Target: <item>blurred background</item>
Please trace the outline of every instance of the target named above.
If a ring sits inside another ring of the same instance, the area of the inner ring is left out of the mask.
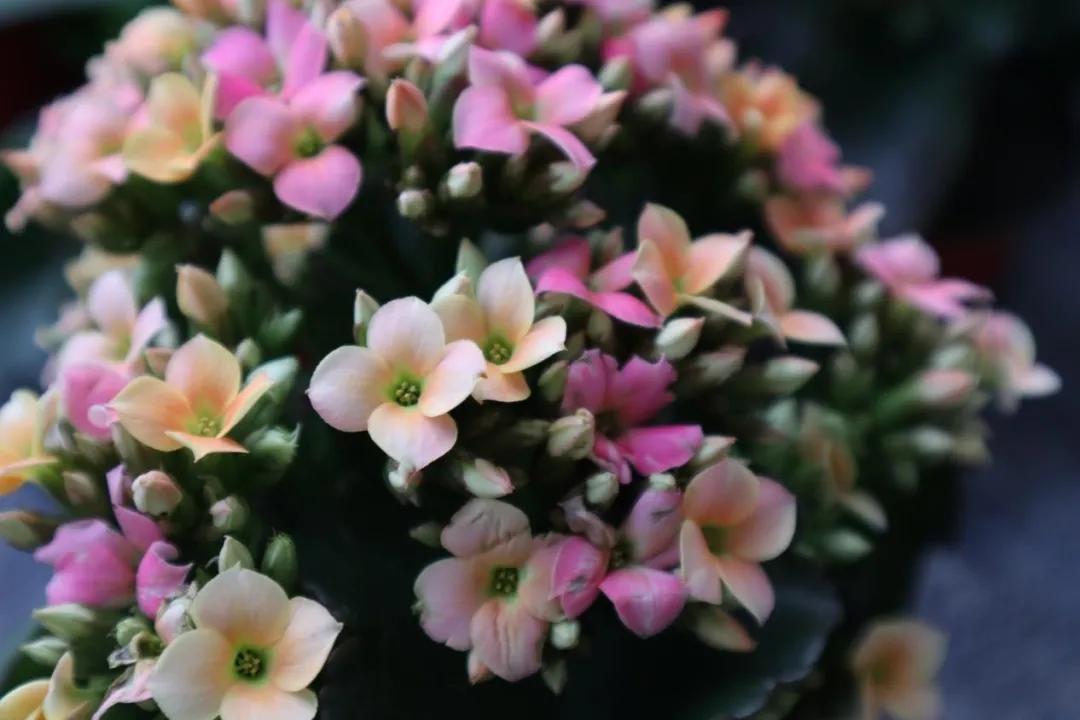
[[[1038,337],[1040,358],[1062,374],[1066,389],[1054,398],[1027,404],[1015,418],[993,418],[995,464],[964,477],[961,518],[955,532],[926,556],[911,600],[916,613],[951,635],[950,655],[942,677],[950,719],[1057,720],[1075,717],[1080,701],[1080,574],[1080,436],[1080,393],[1075,392],[1080,344],[1080,36],[1080,1],[1066,0],[731,0],[730,35],[740,42],[742,55],[781,65],[824,102],[827,126],[845,150],[845,160],[872,168],[877,179],[871,194],[888,206],[884,235],[916,228],[941,250],[947,275],[963,275],[993,288],[1000,304],[1024,315]],[[81,83],[84,62],[144,3],[137,0],[0,0],[0,147],[22,146],[31,131],[37,106]],[[0,331],[0,398],[19,386],[35,386],[44,356],[31,342],[35,328],[54,319],[58,305],[66,296],[59,265],[79,248],[33,231],[13,237],[0,228]],[[0,657],[6,657],[23,638],[30,610],[42,603],[47,571],[27,557],[0,547]],[[16,199],[16,182],[6,171],[0,174],[0,208],[6,210]],[[0,500],[0,509],[41,503],[32,488]]]

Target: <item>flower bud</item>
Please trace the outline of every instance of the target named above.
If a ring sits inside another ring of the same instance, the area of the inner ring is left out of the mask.
[[[404,217],[411,220],[419,220],[425,217],[430,212],[432,203],[431,193],[426,190],[408,189],[403,191],[398,195],[397,202],[397,208],[399,213]]]
[[[771,360],[765,364],[762,376],[764,389],[771,394],[786,395],[793,394],[810,380],[819,371],[819,365],[811,360],[795,356],[783,356]]]
[[[253,288],[253,281],[249,272],[240,260],[232,250],[227,249],[222,252],[216,271],[216,279],[218,284],[224,291],[228,299],[227,304],[235,306],[249,301]]]
[[[805,264],[805,280],[808,286],[815,293],[826,296],[833,296],[839,287],[841,280],[840,269],[836,260],[831,254],[823,253],[807,260]]]
[[[481,498],[498,498],[512,493],[514,489],[509,473],[504,469],[482,458],[476,458],[473,462],[465,464],[462,470],[462,479],[467,490],[475,496]]]
[[[591,412],[585,409],[579,409],[574,414],[560,418],[551,424],[548,430],[547,450],[551,456],[577,460],[584,459],[592,451],[595,439],[595,420]]]
[[[654,473],[649,476],[648,483],[650,489],[663,491],[675,489],[678,486],[674,475],[667,473]]]
[[[236,0],[234,15],[242,24],[254,27],[262,25],[266,14],[267,0]]]
[[[356,343],[361,346],[366,346],[367,329],[374,314],[380,307],[378,302],[363,290],[357,290],[354,303],[353,320],[353,330]]]
[[[626,91],[618,91],[603,94],[588,115],[573,126],[574,132],[585,142],[603,151],[618,132],[619,127],[616,122],[626,97]]]
[[[953,451],[955,444],[953,437],[945,431],[931,426],[917,428],[910,433],[908,439],[912,448],[919,457],[930,462],[936,462],[946,457]]]
[[[586,328],[587,337],[592,341],[593,345],[602,348],[611,348],[614,341],[614,335],[615,331],[613,319],[606,313],[598,309],[591,312],[587,321]]]
[[[181,634],[195,628],[188,614],[189,609],[194,595],[197,590],[196,586],[192,584],[185,595],[169,601],[161,606],[154,624],[155,633],[168,645]]]
[[[556,8],[543,16],[538,22],[535,30],[538,47],[544,48],[558,43],[566,34],[566,20],[564,8]]]
[[[264,554],[261,569],[263,573],[277,582],[288,592],[294,585],[298,574],[298,564],[296,547],[294,542],[288,534],[278,534],[272,538]]]
[[[259,365],[262,361],[262,352],[257,343],[251,338],[244,338],[236,347],[235,354],[242,367],[247,371]]]
[[[368,46],[368,36],[365,28],[356,15],[348,6],[343,6],[332,12],[327,21],[326,34],[330,48],[335,60],[342,66],[356,70],[363,69]]]
[[[245,527],[250,517],[250,513],[246,503],[237,496],[230,496],[214,503],[209,510],[213,526],[219,533],[225,534],[238,532]]]
[[[273,313],[268,319],[264,321],[258,333],[259,338],[263,347],[267,348],[267,352],[273,355],[290,346],[304,320],[304,312],[299,308],[295,308],[283,313]]]
[[[64,471],[62,474],[64,491],[67,498],[73,507],[80,508],[90,508],[103,502],[104,498],[100,487],[89,474],[79,471]]]
[[[655,342],[658,353],[669,360],[678,360],[684,358],[693,351],[700,339],[705,320],[701,317],[696,318],[679,318],[669,321],[658,333]]]
[[[599,472],[589,477],[585,483],[585,497],[589,504],[603,507],[608,505],[617,497],[620,487],[618,480],[613,472]]]
[[[855,287],[852,294],[853,302],[856,308],[865,311],[874,311],[883,299],[885,295],[884,287],[880,282],[868,280],[860,283]]]
[[[152,517],[160,517],[169,515],[180,503],[183,497],[182,491],[170,476],[160,471],[154,470],[136,477],[132,483],[133,502],[138,510]]]
[[[428,522],[414,527],[410,529],[409,534],[412,539],[434,549],[441,549],[441,534],[444,526],[434,522]]]
[[[50,541],[57,525],[29,511],[18,510],[0,511],[0,539],[16,549],[26,551],[34,550]]]
[[[494,440],[501,447],[513,450],[524,450],[534,448],[543,443],[548,436],[551,423],[541,419],[522,419],[499,433]]]
[[[285,473],[294,460],[297,452],[299,437],[299,427],[289,430],[276,425],[258,430],[245,442],[251,457],[258,465],[258,476],[261,481],[271,483],[278,481]]]
[[[689,365],[680,376],[680,382],[690,389],[707,389],[723,384],[742,368],[746,352],[745,348],[731,346],[715,351],[699,355],[690,360]]]
[[[541,671],[541,677],[544,683],[553,694],[560,695],[564,689],[568,679],[568,669],[566,661],[561,658],[543,664]]]
[[[213,217],[226,225],[235,226],[251,221],[255,214],[255,199],[252,193],[246,190],[232,190],[225,193],[210,203],[209,210]]]
[[[879,323],[875,314],[864,314],[859,316],[852,322],[849,333],[850,348],[855,353],[861,356],[870,356],[877,350],[880,339]]]
[[[72,603],[66,603],[33,610],[32,617],[36,621],[52,634],[64,641],[71,642],[81,640],[105,629],[105,624],[101,616],[95,611],[87,607]]]
[[[564,396],[568,375],[568,363],[562,359],[549,365],[539,376],[538,385],[542,397],[549,402],[558,402]]]
[[[387,480],[392,490],[400,494],[405,495],[409,494],[418,487],[422,479],[422,472],[417,470],[412,466],[406,463],[400,463],[391,461],[388,466]]]
[[[967,465],[981,465],[987,463],[991,458],[983,430],[978,427],[962,431],[956,438],[951,456],[956,462]]]
[[[428,105],[425,96],[416,86],[407,80],[397,79],[390,84],[386,100],[386,115],[388,124],[392,130],[408,133],[419,134],[425,129],[428,121]]]
[[[483,189],[483,173],[481,167],[476,162],[467,162],[454,165],[448,172],[445,178],[445,185],[447,194],[450,198],[463,200],[472,198],[480,194]]]
[[[719,608],[703,605],[689,614],[691,631],[704,643],[713,649],[730,652],[752,652],[756,646],[756,642],[743,626],[730,614]]]
[[[633,73],[630,59],[625,56],[619,56],[610,60],[603,65],[598,76],[599,81],[606,92],[622,91],[629,90],[631,84]]]
[[[177,300],[181,313],[200,327],[205,328],[220,336],[226,324],[229,304],[225,291],[214,276],[202,269],[192,265],[182,265],[177,268],[178,277],[177,284]]]
[[[454,295],[461,295],[472,296],[472,282],[465,273],[458,273],[451,278],[438,288],[432,298],[432,303]]]
[[[569,161],[557,161],[551,163],[546,169],[546,189],[551,193],[559,196],[568,195],[578,190],[584,183],[587,177],[586,173]]]
[[[238,566],[244,569],[254,569],[254,561],[250,550],[241,542],[229,535],[226,535],[218,556],[218,564],[219,572],[223,572],[234,567]]]
[[[552,644],[556,649],[563,650],[567,650],[577,646],[580,638],[580,625],[577,621],[571,620],[567,620],[554,623],[551,629],[550,636]]]
[[[829,559],[844,562],[852,562],[866,556],[873,548],[872,544],[862,535],[851,530],[839,528],[826,533],[820,540],[822,549]]]
[[[113,443],[122,462],[130,470],[148,467],[150,464],[149,459],[151,451],[140,444],[123,428],[122,424],[117,422],[110,426]]]
[[[118,645],[125,646],[132,642],[139,634],[149,632],[151,628],[146,620],[140,617],[131,616],[123,619],[115,626],[114,633]]]
[[[483,252],[473,243],[467,239],[463,239],[459,246],[455,264],[455,272],[467,275],[475,287],[480,275],[487,266],[487,259]]]
[[[726,456],[736,441],[734,437],[715,435],[710,435],[705,437],[700,447],[690,463],[694,468],[707,468]]]
[[[19,650],[33,662],[48,668],[54,667],[69,649],[66,643],[58,638],[46,636],[22,645]]]
[[[915,391],[918,401],[924,406],[930,408],[949,408],[961,405],[971,398],[977,386],[977,380],[975,376],[962,370],[947,369],[924,370],[915,381]]]

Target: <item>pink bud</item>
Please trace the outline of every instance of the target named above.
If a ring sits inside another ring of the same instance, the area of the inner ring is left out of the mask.
[[[225,323],[228,310],[228,300],[224,291],[213,275],[202,269],[192,265],[182,265],[177,268],[178,275],[177,290],[177,301],[181,312],[188,318],[204,328],[220,333]]]
[[[428,108],[426,99],[421,91],[414,85],[407,80],[397,79],[391,83],[387,96],[387,120],[390,127],[397,132],[402,130],[412,133],[419,133],[425,128],[428,118]]]

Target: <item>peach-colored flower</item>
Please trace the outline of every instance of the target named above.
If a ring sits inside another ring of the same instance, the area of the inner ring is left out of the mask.
[[[187,446],[194,454],[196,461],[215,453],[247,453],[246,448],[226,436],[247,414],[273,383],[267,374],[256,374],[241,390],[241,367],[236,357],[224,347],[202,334],[182,345],[172,356],[165,369],[164,380],[149,376],[136,377],[118,394],[109,406],[116,414],[119,422],[136,440],[156,450],[170,452]]]
[[[168,73],[155,78],[151,83],[145,108],[147,123],[132,132],[125,141],[123,152],[124,161],[131,171],[157,182],[169,184],[182,182],[190,178],[209,154],[217,147],[221,135],[213,131],[213,113],[217,82],[215,76],[209,76],[204,82],[201,93],[187,77],[178,73]]]
[[[171,720],[247,720],[258,718],[281,720],[311,720],[317,713],[317,697],[307,688],[322,668],[342,627],[323,606],[309,599],[297,597],[290,600],[282,588],[266,576],[237,566],[215,577],[200,590],[188,610],[196,629],[179,635],[165,648],[149,681],[150,693],[161,711]]]
[[[649,204],[640,216],[637,229],[639,245],[632,273],[634,278],[654,308],[664,317],[671,315],[683,304],[692,304],[745,325],[751,322],[750,314],[707,296],[715,284],[738,267],[750,245],[751,234],[747,231],[735,235],[713,234],[691,241],[689,231],[683,219],[673,211],[660,205]]]
[[[842,345],[846,342],[843,334],[833,321],[824,315],[809,311],[793,309],[795,298],[795,284],[791,274],[782,260],[768,251],[754,246],[749,252],[744,277],[747,292],[752,300],[756,317],[771,327],[779,337],[800,342],[829,345]]]
[[[156,7],[144,10],[124,27],[118,39],[106,46],[106,57],[112,62],[122,64],[143,75],[151,77],[180,67],[184,59],[196,44],[196,26],[193,20],[174,8]]]
[[[17,390],[0,409],[0,496],[14,492],[28,479],[35,469],[52,463],[56,460],[46,455],[43,450],[43,434],[47,422],[49,403],[26,390]]]
[[[946,646],[945,636],[919,620],[897,620],[877,621],[870,626],[856,645],[852,659],[852,668],[860,686],[861,716],[862,720],[874,720],[885,714],[898,720],[936,720],[942,713],[940,693],[934,681],[944,661]]]
[[[754,63],[738,71],[726,74],[720,82],[721,98],[731,121],[743,136],[748,137],[769,152],[778,151],[791,134],[804,123],[817,117],[820,111],[818,103],[800,89],[794,78],[776,68],[764,68]]]
[[[76,688],[74,676],[74,659],[71,653],[65,653],[58,662],[49,680],[34,680],[21,685],[11,690],[0,699],[0,719],[5,720],[69,720],[88,716],[91,701],[90,697]]]
[[[796,516],[795,499],[783,486],[773,480],[758,477],[736,460],[726,459],[698,474],[688,486],[683,499],[684,522],[680,534],[681,571],[692,598],[718,606],[728,592],[760,622],[764,622],[772,612],[775,600],[770,580],[760,566],[761,562],[775,558],[788,548],[794,533]]]
[[[473,341],[460,340],[447,343],[443,324],[434,310],[419,298],[409,297],[389,302],[374,313],[367,331],[367,347],[347,346],[339,348],[322,360],[314,372],[308,392],[311,402],[324,421],[339,430],[347,432],[369,432],[373,441],[390,457],[418,471],[448,452],[457,440],[457,425],[448,413],[469,397],[486,366],[484,354]]]
[[[766,222],[782,247],[789,252],[800,255],[823,251],[834,252],[848,252],[872,237],[876,232],[877,225],[884,213],[883,205],[871,202],[861,204],[849,213],[840,197],[832,195],[812,194],[799,197],[773,196],[766,201],[764,210]]]
[[[475,298],[462,294],[449,294],[433,302],[432,306],[441,319],[449,340],[471,340],[481,348],[487,362],[484,376],[478,383],[472,394],[479,401],[517,402],[530,396],[530,389],[522,371],[545,360],[563,349],[566,336],[566,323],[562,317],[550,317],[534,322],[535,304],[533,289],[518,257],[495,262],[484,270],[478,279]]]
[[[1000,404],[1007,409],[1014,408],[1020,398],[1052,395],[1060,389],[1061,379],[1055,371],[1047,366],[1036,362],[1036,351],[1034,339],[1030,330],[1020,318],[1008,312],[991,312],[977,317],[972,332],[972,339],[984,372],[998,392]]]

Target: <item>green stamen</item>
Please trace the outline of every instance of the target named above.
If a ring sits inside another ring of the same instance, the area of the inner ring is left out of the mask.
[[[403,378],[393,386],[390,394],[393,401],[404,407],[410,407],[417,404],[422,391],[422,385],[419,381],[408,378]]]
[[[314,130],[309,128],[304,131],[296,141],[294,148],[296,152],[300,157],[305,158],[313,157],[323,150],[323,143],[321,139]]]
[[[513,353],[513,348],[511,344],[499,337],[493,337],[489,339],[484,348],[484,354],[486,359],[490,362],[496,365],[500,365],[508,361]]]
[[[725,552],[728,533],[726,528],[715,526],[704,526],[702,531],[709,549],[714,555],[720,555]]]
[[[256,682],[264,676],[268,668],[267,658],[263,652],[254,648],[246,647],[241,649],[235,654],[233,662],[233,670],[238,679],[248,682]]]
[[[220,418],[204,415],[199,417],[193,422],[189,428],[192,434],[202,437],[217,437],[221,430],[222,426]]]
[[[490,594],[497,597],[511,597],[516,593],[519,581],[519,569],[511,567],[497,567],[492,570],[489,591]]]

